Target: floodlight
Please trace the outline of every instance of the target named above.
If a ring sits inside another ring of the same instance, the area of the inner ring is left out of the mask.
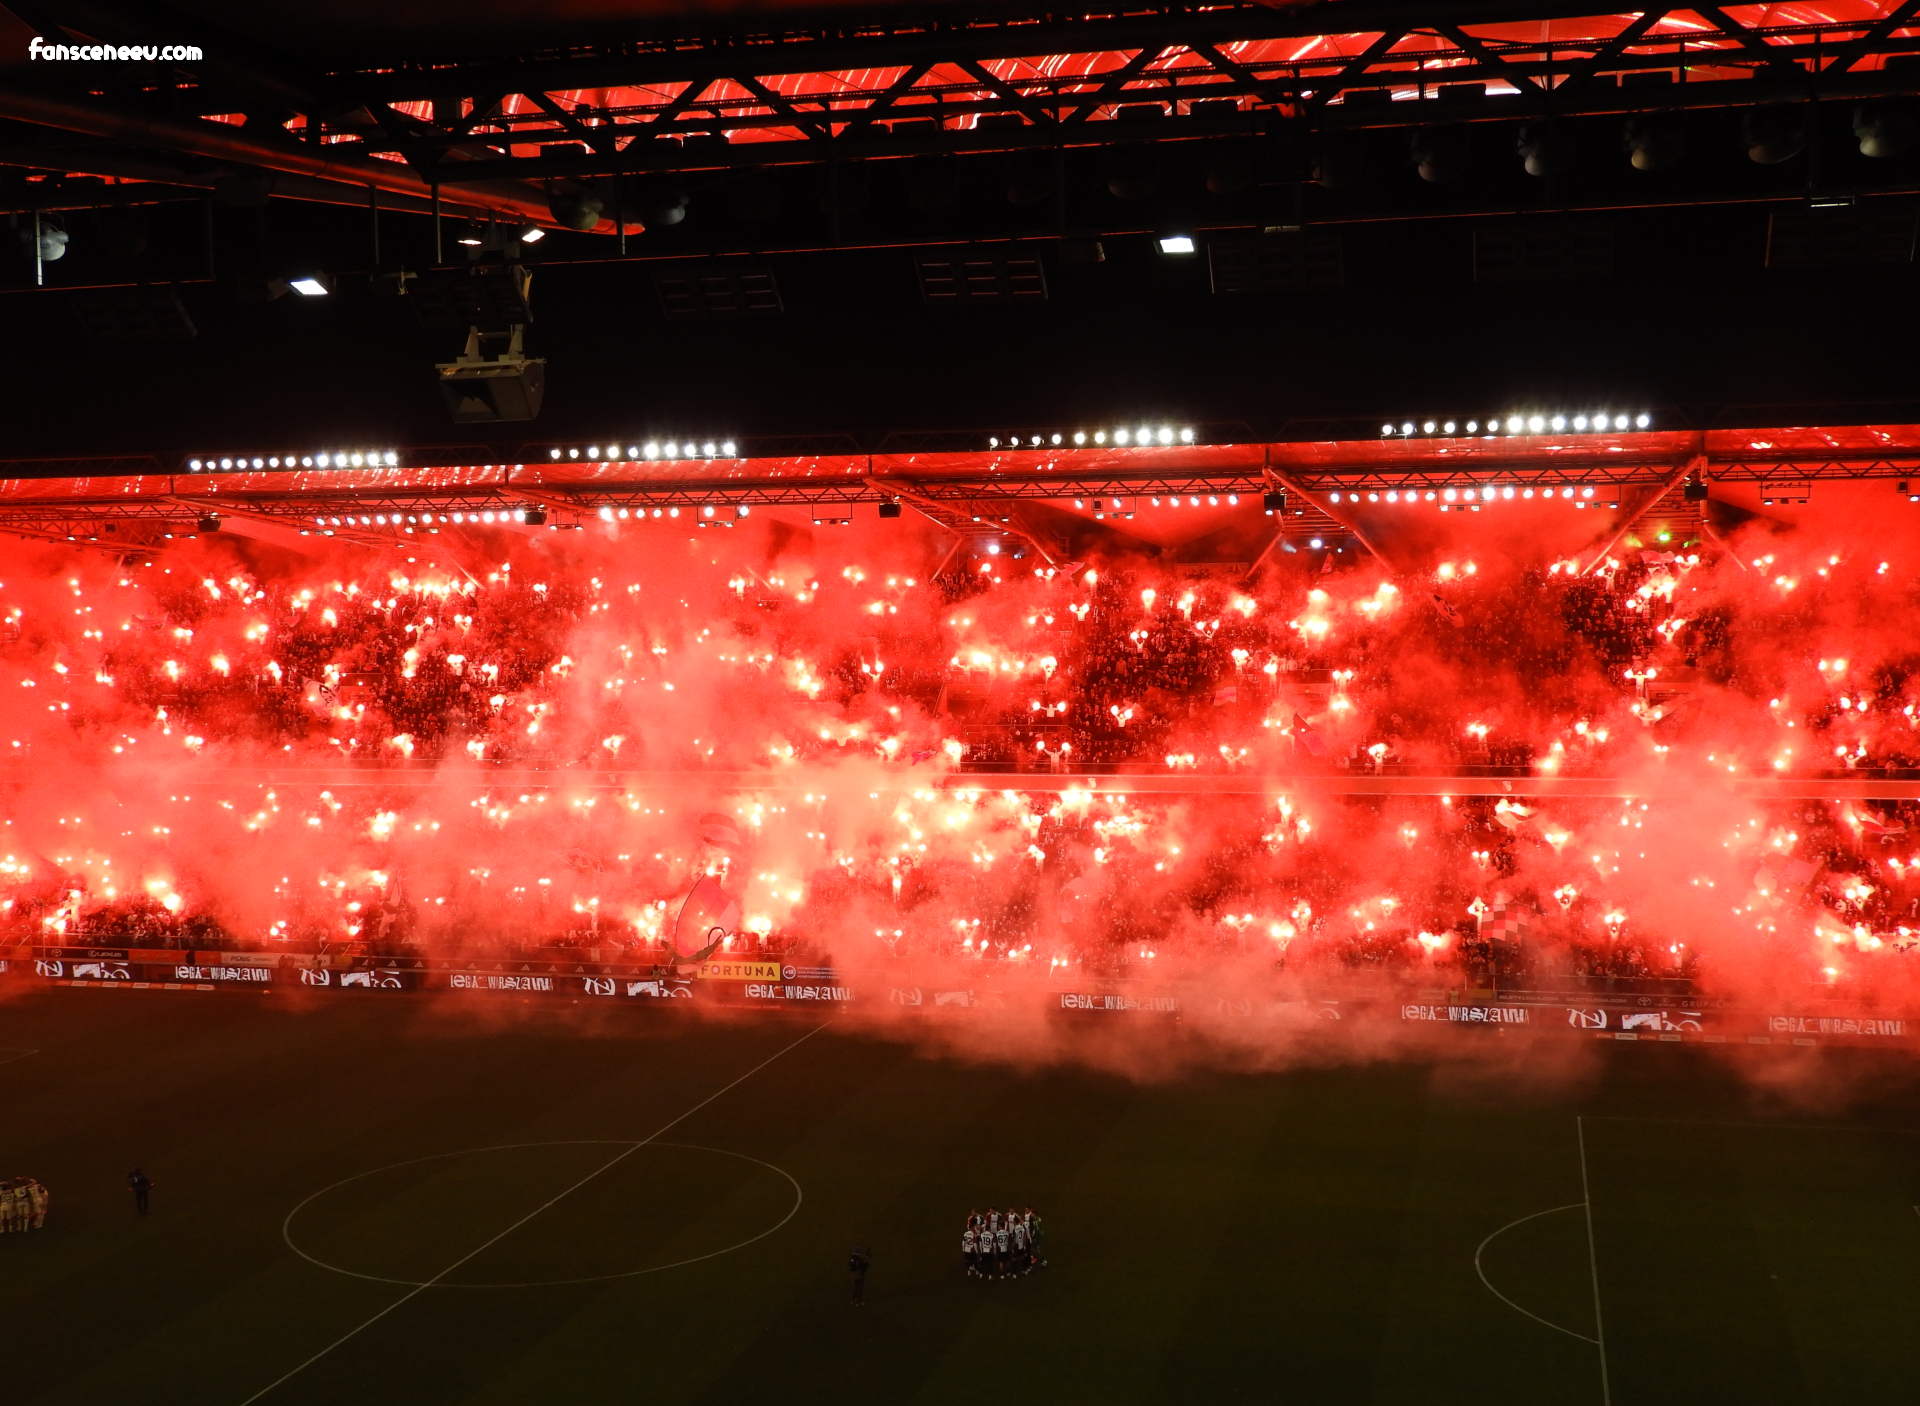
[[[307,297],[327,296],[331,291],[330,281],[323,275],[315,273],[301,276],[288,280],[288,287],[293,291]]]
[[[538,225],[529,225],[522,228],[519,234],[519,241],[524,244],[536,243],[545,237],[546,231]]]
[[[1196,250],[1195,242],[1190,234],[1167,234],[1159,237],[1158,243],[1160,251],[1165,255],[1192,255]]]

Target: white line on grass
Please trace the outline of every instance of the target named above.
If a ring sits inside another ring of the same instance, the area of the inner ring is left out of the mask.
[[[559,1202],[716,1100],[827,1027],[827,1021],[770,1056],[652,1133],[645,1139],[635,1143],[456,1261],[431,1279],[414,1288],[243,1401],[240,1406],[251,1405],[442,1280]]]
[[[1474,1267],[1484,1286],[1505,1304],[1535,1321],[1555,1330],[1597,1346],[1598,1340],[1548,1320],[1518,1304],[1503,1293],[1489,1281],[1482,1265],[1483,1252],[1492,1241],[1507,1231],[1532,1220],[1565,1211],[1585,1207],[1583,1203],[1574,1203],[1537,1212],[1519,1218],[1499,1228],[1484,1239],[1476,1249],[1474,1257]]]
[[[1610,1388],[1597,1265],[1597,1251],[1594,1230],[1590,1188],[1584,1138],[1584,1119],[1576,1116],[1576,1126],[1581,1168],[1582,1183],[1596,1324],[1596,1341],[1600,1363],[1603,1406],[1611,1406]]]

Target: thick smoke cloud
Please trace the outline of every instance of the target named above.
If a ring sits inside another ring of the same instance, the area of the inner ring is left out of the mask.
[[[1690,541],[1624,540],[1595,571],[1583,514],[1519,508],[1448,520],[1365,509],[1367,534],[1396,555],[1273,553],[1251,577],[1112,546],[1069,564],[961,549],[932,580],[951,539],[894,523],[833,531],[761,517],[727,531],[595,524],[580,532],[521,531],[298,556],[224,535],[181,544],[148,566],[56,546],[21,548],[0,586],[0,750],[10,758],[1,874],[14,939],[493,955],[559,945],[629,961],[663,959],[676,902],[698,872],[719,868],[744,917],[725,949],[879,973],[911,973],[919,986],[1207,981],[1222,1015],[1195,1010],[1182,1038],[1257,1061],[1274,1053],[1230,1018],[1254,992],[1303,1000],[1347,982],[1408,994],[1606,976],[1683,979],[1745,1004],[1828,996],[1899,1005],[1912,984],[1920,846],[1905,802],[1793,797],[1779,783],[1917,765],[1913,532],[1900,522],[1866,544],[1850,511],[1783,526],[1758,517]],[[973,1049],[1034,1052],[1052,1038],[1007,1021],[952,1034]],[[719,850],[702,840],[702,815],[733,816],[742,842]],[[1416,779],[1480,772],[1484,795]]]

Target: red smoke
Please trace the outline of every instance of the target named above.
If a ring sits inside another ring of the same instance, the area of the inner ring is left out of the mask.
[[[1813,512],[1794,528],[1757,517],[1710,537],[1622,542],[1595,572],[1587,512],[1499,503],[1473,516],[1367,507],[1363,527],[1396,556],[1275,552],[1251,580],[1111,548],[1072,564],[963,551],[931,582],[951,538],[890,523],[816,531],[761,516],[726,531],[601,524],[297,558],[222,533],[137,567],[81,550],[25,548],[0,586],[0,747],[13,761],[3,846],[15,939],[193,945],[492,953],[554,943],[657,955],[668,905],[707,863],[697,819],[712,810],[737,817],[745,839],[726,879],[746,915],[729,951],[773,951],[854,970],[910,963],[957,983],[1211,976],[1222,991],[1364,979],[1406,993],[1596,974],[1694,978],[1706,992],[1750,1003],[1819,994],[1904,1001],[1920,891],[1920,841],[1901,802],[1778,796],[1779,780],[1915,765],[1914,533],[1862,485],[1876,511]],[[1504,768],[1513,792],[1353,795],[1357,783]]]

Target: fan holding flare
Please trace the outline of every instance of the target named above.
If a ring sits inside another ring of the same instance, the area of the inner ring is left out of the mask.
[[[731,818],[719,813],[707,813],[699,821],[700,842],[695,854],[693,882],[686,893],[672,906],[674,916],[670,937],[672,956],[667,964],[677,974],[689,974],[721,947],[739,926],[742,909],[737,899],[728,891],[725,881],[744,840]]]

